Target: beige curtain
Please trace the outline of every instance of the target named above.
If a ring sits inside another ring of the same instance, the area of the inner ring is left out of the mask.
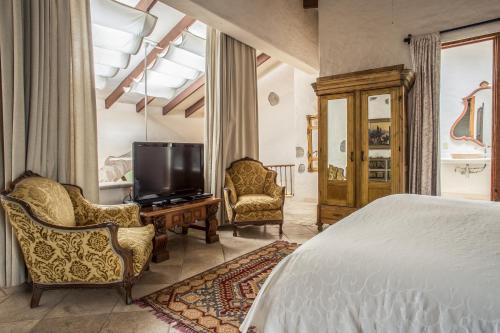
[[[2,1],[0,13],[0,102],[1,112],[0,143],[0,189],[5,188],[13,180],[25,171],[25,152],[26,142],[25,137],[26,133],[25,116],[23,59],[23,40],[22,3],[16,0]],[[11,227],[1,207],[0,211],[0,287],[11,286],[21,284],[25,279],[25,271],[22,257]]]
[[[97,122],[95,88],[92,49],[90,5],[89,1],[75,0],[70,0],[71,32],[71,85],[70,94],[71,98],[70,105],[70,138],[71,142],[70,153],[70,160],[71,164],[69,182],[81,186],[87,198],[94,202],[99,202],[97,134]]]
[[[433,195],[439,194],[439,96],[440,74],[440,62],[441,48],[440,37],[438,33],[412,37],[410,45],[411,61],[416,74],[416,79],[411,93],[408,118],[409,130],[409,189],[410,193]]]
[[[0,79],[2,117],[0,140],[2,152],[0,163],[1,180],[0,187],[4,188],[27,169],[57,180],[81,185],[89,199],[98,202],[97,132],[90,30],[90,9],[88,0],[4,0],[0,12]],[[19,284],[25,280],[25,269],[15,237],[2,211],[0,215],[0,286],[10,286]]]
[[[94,202],[98,201],[97,138],[95,97],[90,32],[90,13],[89,2],[84,0],[53,0],[49,1],[32,1],[26,2],[27,15],[25,15],[26,28],[27,71],[29,79],[29,89],[27,89],[29,118],[27,160],[27,169],[62,182],[80,185],[88,198]]]
[[[209,28],[207,33],[205,111],[205,171],[206,191],[212,193],[218,197],[223,197],[224,171],[232,161],[245,157],[258,158],[258,120],[257,95],[256,50],[224,34]]]

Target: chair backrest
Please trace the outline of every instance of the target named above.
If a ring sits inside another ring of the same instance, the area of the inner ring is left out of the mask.
[[[238,195],[256,194],[260,194],[264,193],[265,180],[268,174],[273,172],[263,166],[261,162],[247,158],[233,162],[230,167],[225,170],[230,176]]]
[[[27,204],[38,218],[47,223],[56,225],[69,227],[76,226],[74,210],[69,194],[63,186],[57,182],[47,178],[36,176],[23,179],[17,183],[12,191],[7,195],[22,201]]]

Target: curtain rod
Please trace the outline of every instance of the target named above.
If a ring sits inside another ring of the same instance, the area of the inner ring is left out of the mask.
[[[441,34],[459,30],[473,27],[477,26],[491,23],[500,21],[500,17],[496,18],[480,22],[470,24],[462,26],[444,30],[440,31]],[[412,36],[413,35],[409,34],[408,35],[403,41],[408,44],[410,44]]]

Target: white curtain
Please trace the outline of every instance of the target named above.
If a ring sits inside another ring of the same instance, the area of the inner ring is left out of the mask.
[[[0,58],[1,124],[0,143],[2,151],[0,163],[0,188],[5,188],[27,169],[60,181],[80,185],[89,199],[93,201],[98,201],[97,136],[90,25],[90,10],[88,0],[60,0],[34,1],[4,0],[0,12]],[[0,287],[19,285],[25,280],[25,269],[15,236],[2,210],[0,214]]]
[[[23,173],[25,169],[25,159],[26,135],[25,114],[23,57],[23,25],[22,2],[16,0],[2,1],[0,13],[0,102],[1,112],[0,145],[1,152],[0,159],[0,188],[4,189],[13,180]],[[25,279],[25,271],[22,256],[12,229],[0,207],[0,287],[11,286],[21,284]]]
[[[229,36],[209,28],[207,32],[205,103],[205,173],[206,191],[212,193],[218,197],[223,197],[224,171],[233,161],[245,157],[258,158],[259,147],[258,142],[257,76],[256,71],[256,51],[251,47],[236,40]]]
[[[432,195],[439,195],[439,120],[440,66],[441,46],[439,33],[425,35],[412,37],[410,48],[412,65],[416,75],[415,83],[411,92],[408,117],[409,131],[409,193]]]

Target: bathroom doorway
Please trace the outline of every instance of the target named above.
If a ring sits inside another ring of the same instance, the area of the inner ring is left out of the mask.
[[[496,165],[495,160],[495,136],[496,104],[495,97],[497,69],[495,64],[498,56],[495,51],[499,39],[496,35],[492,35],[451,43],[443,44],[441,56],[440,118],[440,181],[441,195],[445,197],[484,200],[496,199],[494,182]]]

